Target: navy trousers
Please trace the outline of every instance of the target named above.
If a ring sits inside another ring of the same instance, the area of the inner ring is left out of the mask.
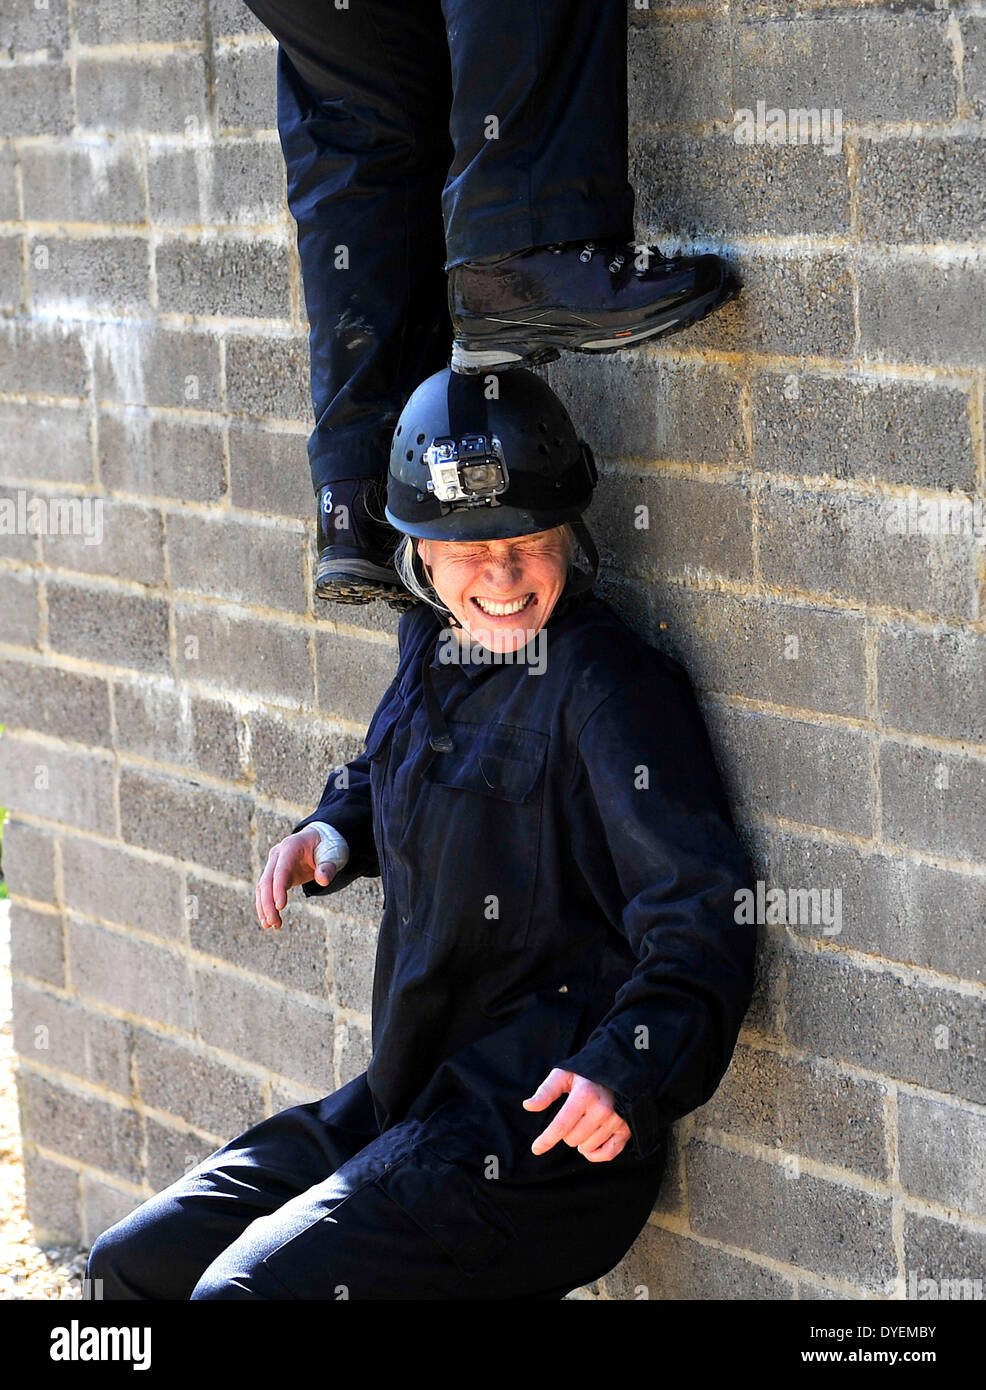
[[[611,1270],[627,1251],[651,1212],[661,1179],[665,1156],[644,1163],[626,1151],[608,1163],[582,1163],[582,1171],[537,1183],[512,1184],[508,1177],[483,1174],[443,1155],[441,1111],[430,1120],[405,1122],[379,1134],[364,1074],[327,1098],[283,1111],[246,1131],[101,1235],[90,1253],[86,1278],[102,1281],[102,1298],[123,1300],[284,1299],[334,1300],[351,1299],[435,1300],[556,1299]]]
[[[310,334],[314,427],[308,450],[315,490],[341,479],[385,475],[392,431],[405,401],[422,380],[448,364],[451,346],[445,269],[459,261],[563,240],[633,238],[634,194],[627,177],[626,0],[349,0],[247,0],[249,7],[278,40],[277,121],[285,163],[289,207],[295,219]]]

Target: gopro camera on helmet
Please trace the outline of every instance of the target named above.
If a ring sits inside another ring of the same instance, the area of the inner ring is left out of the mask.
[[[509,479],[499,438],[484,434],[464,435],[459,441],[449,437],[436,438],[424,452],[423,459],[429,468],[430,479],[425,489],[443,503],[471,506],[482,505],[499,505],[496,497],[507,489]]]

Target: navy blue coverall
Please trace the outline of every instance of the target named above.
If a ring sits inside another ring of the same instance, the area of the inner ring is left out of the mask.
[[[297,239],[310,332],[311,380],[315,425],[308,444],[314,490],[343,479],[385,476],[391,437],[402,407],[418,383],[448,364],[452,341],[445,268],[469,259],[567,240],[633,240],[634,193],[627,176],[627,0],[348,0],[248,0],[248,7],[277,39],[277,122],[285,164],[288,204],[297,224]]]
[[[347,838],[352,857],[326,889],[309,881],[305,894],[336,893],[358,876],[382,874],[385,900],[373,982],[372,1059],[367,1071],[334,1094],[262,1121],[100,1237],[90,1262],[90,1277],[104,1277],[104,1297],[205,1298],[556,1299],[618,1264],[646,1221],[661,1181],[668,1125],[710,1098],[728,1065],[752,989],[756,928],[734,921],[735,892],[751,884],[692,690],[682,668],[634,635],[606,603],[586,593],[563,597],[541,633],[543,663],[446,664],[442,621],[428,605],[418,605],[400,620],[398,671],[372,719],[363,754],[348,766],[348,789],[335,771],[311,820],[327,821]],[[521,1104],[556,1066],[609,1087],[633,1138],[614,1160],[591,1163],[563,1142],[537,1157],[530,1147],[561,1105],[530,1113]],[[422,681],[425,668],[455,749],[434,752]]]

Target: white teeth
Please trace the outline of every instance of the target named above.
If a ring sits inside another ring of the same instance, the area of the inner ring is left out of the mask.
[[[505,616],[518,612],[525,607],[532,595],[528,594],[521,598],[509,603],[502,603],[476,598],[476,602],[484,612],[494,616]]]

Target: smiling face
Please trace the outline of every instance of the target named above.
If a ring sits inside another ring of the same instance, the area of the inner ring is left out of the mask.
[[[438,595],[473,640],[493,651],[508,652],[525,646],[546,623],[565,586],[572,547],[569,528],[562,526],[529,535],[496,540],[452,542],[421,539],[417,549]]]

